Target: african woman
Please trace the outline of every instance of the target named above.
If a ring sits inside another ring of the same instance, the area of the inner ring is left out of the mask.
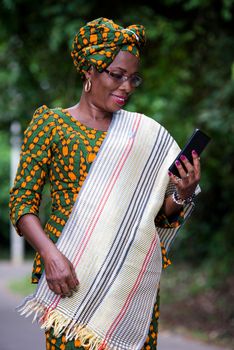
[[[49,108],[44,105],[38,108],[25,132],[20,161],[10,199],[11,219],[17,230],[36,250],[32,278],[33,283],[40,282],[35,293],[27,297],[19,308],[21,312],[27,314],[33,313],[46,333],[46,350],[91,349],[134,349],[155,350],[157,346],[159,307],[159,287],[161,272],[170,262],[167,257],[167,252],[179,229],[194,208],[193,197],[199,192],[200,166],[198,155],[193,150],[191,164],[184,155],[176,164],[180,179],[167,171],[181,149],[163,126],[143,114],[129,112],[123,109],[130,96],[142,81],[139,72],[140,53],[145,41],[144,26],[134,25],[124,28],[105,18],[99,18],[80,28],[74,39],[72,54],[73,61],[83,81],[83,90],[78,103],[68,108]],[[43,229],[38,213],[43,189],[47,176],[50,183],[52,206],[49,219]]]

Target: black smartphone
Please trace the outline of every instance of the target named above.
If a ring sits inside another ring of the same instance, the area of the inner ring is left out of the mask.
[[[192,149],[196,151],[199,156],[210,141],[212,139],[202,131],[199,129],[195,129],[193,133],[187,142],[185,146],[178,155],[174,161],[171,165],[168,170],[172,173],[178,177],[180,177],[180,175],[175,164],[175,161],[178,160],[180,161],[180,156],[182,155],[186,156],[188,160],[192,163],[193,163],[192,153]],[[181,164],[183,165],[182,161]]]

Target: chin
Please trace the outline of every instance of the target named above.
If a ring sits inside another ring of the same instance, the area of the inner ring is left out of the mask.
[[[112,114],[113,113],[118,111],[123,107],[116,105],[112,105],[110,106],[106,106],[104,109],[105,111]]]
[[[120,106],[118,107],[117,107],[112,111],[115,112],[116,112],[122,109],[122,107]]]
[[[124,105],[122,106],[114,104],[116,105],[112,106],[112,112],[116,112],[122,109],[123,107],[124,109]]]

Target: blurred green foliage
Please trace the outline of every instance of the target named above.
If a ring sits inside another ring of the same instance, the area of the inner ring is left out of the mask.
[[[36,286],[36,284],[32,284],[31,281],[31,277],[27,276],[22,279],[22,277],[19,279],[13,280],[9,283],[8,287],[13,293],[21,295],[24,297],[35,292]]]
[[[148,2],[128,2],[120,0],[113,5],[110,1],[92,1],[78,0],[64,1],[44,0],[37,2],[26,0],[4,0],[1,5],[0,48],[0,95],[1,157],[0,178],[2,190],[0,194],[1,212],[1,236],[8,240],[8,220],[7,209],[9,180],[6,175],[9,167],[9,127],[12,120],[19,120],[24,130],[35,109],[44,103],[51,107],[60,106],[67,107],[77,103],[81,90],[81,83],[72,64],[70,53],[72,40],[78,28],[88,21],[103,16],[114,20],[123,26],[138,23],[145,25],[147,33],[147,44],[143,52],[141,69],[145,82],[132,98],[127,109],[141,112],[157,120],[164,125],[182,147],[194,128],[199,127],[212,137],[212,141],[202,157],[203,174],[201,183],[202,193],[199,197],[195,213],[177,241],[173,250],[178,259],[194,265],[210,264],[213,276],[218,282],[221,275],[230,273],[233,256],[234,237],[232,225],[234,221],[233,201],[234,191],[233,171],[234,167],[234,139],[233,135],[234,127],[234,73],[233,0],[216,1],[206,0],[170,0],[158,1],[153,5]]]

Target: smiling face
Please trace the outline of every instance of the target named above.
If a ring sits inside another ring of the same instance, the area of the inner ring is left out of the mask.
[[[117,79],[111,74],[113,73],[118,76],[123,75],[128,77],[132,76],[138,72],[139,64],[139,59],[130,53],[126,51],[120,51],[117,55],[112,63],[108,67],[108,72],[103,71],[101,74],[96,69],[92,69],[88,72],[86,72],[86,79],[89,78],[91,79],[92,87],[90,92],[86,93],[86,100],[96,107],[96,108],[108,113],[112,113],[120,109],[124,106],[128,99],[135,89],[130,79],[123,81]]]

